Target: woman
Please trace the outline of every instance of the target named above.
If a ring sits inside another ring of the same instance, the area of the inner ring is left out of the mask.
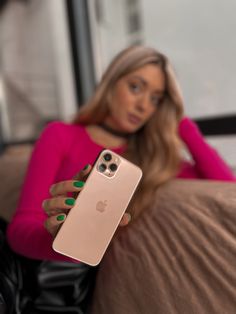
[[[192,179],[196,178],[235,181],[233,173],[225,163],[218,155],[204,140],[196,125],[188,118],[184,116],[183,99],[173,70],[166,56],[151,48],[140,46],[133,46],[122,51],[110,64],[90,101],[82,107],[78,115],[72,123],[54,122],[48,125],[37,142],[31,159],[16,214],[8,228],[8,241],[13,250],[32,259],[64,261],[71,260],[51,250],[52,240],[58,228],[65,220],[68,212],[74,203],[73,192],[79,193],[83,187],[86,179],[99,152],[106,147],[124,156],[141,167],[143,171],[143,179],[134,198],[122,220],[120,225],[127,225],[131,218],[136,219],[139,215],[151,202],[154,191],[162,184],[175,177],[187,179]],[[193,157],[194,163],[183,161],[181,153],[184,142]],[[71,179],[79,172],[76,179]]]

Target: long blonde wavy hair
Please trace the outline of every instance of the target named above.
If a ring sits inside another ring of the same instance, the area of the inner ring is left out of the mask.
[[[176,175],[179,169],[181,160],[180,151],[181,144],[177,133],[178,124],[183,114],[183,100],[180,88],[172,67],[167,57],[163,54],[152,48],[141,46],[132,46],[119,53],[112,61],[105,72],[92,97],[80,110],[78,114],[74,119],[74,123],[78,123],[86,125],[102,123],[109,112],[108,105],[113,88],[119,79],[145,65],[149,64],[153,64],[161,68],[165,77],[165,92],[163,100],[150,120],[137,132],[131,135],[128,141],[128,147],[124,155],[128,159],[138,165],[143,171],[143,177],[138,189],[133,198],[128,210],[134,218],[151,203],[154,193],[158,187],[172,178]]]

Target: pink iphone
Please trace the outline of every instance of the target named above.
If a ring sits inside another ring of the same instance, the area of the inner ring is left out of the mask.
[[[101,260],[134,193],[142,176],[142,172],[140,168],[122,157],[107,149],[99,155],[83,189],[78,196],[74,206],[70,211],[65,221],[56,236],[53,242],[53,249],[60,253],[78,260],[92,266],[97,265]]]

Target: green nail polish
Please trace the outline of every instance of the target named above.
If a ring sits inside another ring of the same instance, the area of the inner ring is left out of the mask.
[[[76,200],[71,198],[70,200],[69,198],[65,200],[66,205],[70,205],[70,206],[74,205],[75,201]]]
[[[89,166],[89,164],[87,164],[83,169],[83,170],[87,170]]]
[[[75,181],[73,184],[74,186],[79,188],[84,186],[84,182],[82,181]]]
[[[65,219],[65,215],[61,215],[57,216],[57,221],[63,221]]]

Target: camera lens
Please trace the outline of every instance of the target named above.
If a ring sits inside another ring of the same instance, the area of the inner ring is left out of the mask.
[[[113,158],[112,157],[110,153],[106,153],[103,157],[105,161],[109,161]]]
[[[113,163],[109,166],[109,167],[112,172],[113,170],[113,172],[117,170],[117,165]]]
[[[105,164],[104,165],[103,163],[99,165],[99,170],[100,172],[104,172],[107,168]]]

